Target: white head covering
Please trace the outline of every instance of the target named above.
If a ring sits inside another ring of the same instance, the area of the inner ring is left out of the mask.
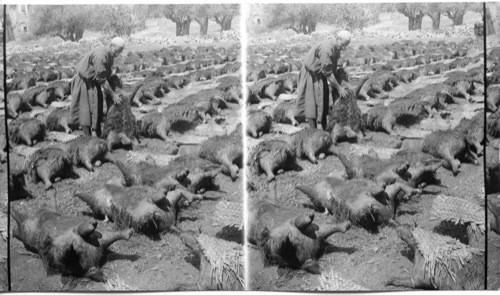
[[[352,34],[349,32],[345,30],[342,30],[337,33],[337,37],[341,38],[345,40],[351,41]]]
[[[116,37],[111,40],[111,44],[115,45],[115,46],[123,48],[125,47],[125,43],[124,39],[123,39],[119,37]]]

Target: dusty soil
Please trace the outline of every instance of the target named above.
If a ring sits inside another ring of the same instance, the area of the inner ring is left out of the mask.
[[[84,279],[66,278],[59,275],[48,276],[38,256],[26,250],[22,243],[13,237],[11,244],[12,291],[58,291],[71,289],[75,291],[132,290],[148,291],[153,290],[196,290],[199,272],[199,258],[184,245],[176,231],[162,233],[158,240],[153,240],[143,235],[135,233],[129,241],[119,241],[110,246],[110,254],[102,269],[108,279],[108,283],[100,283]],[[12,201],[11,206],[24,213],[32,213],[42,209],[54,210],[53,194],[55,193],[57,212],[70,216],[82,216],[89,220],[96,218],[89,207],[81,200],[72,195],[77,191],[95,191],[114,178],[120,178],[121,174],[117,167],[110,163],[105,163],[93,173],[79,167],[75,169],[78,177],[74,179],[64,179],[55,183],[53,190],[45,191],[41,183],[27,185],[33,198]],[[229,227],[225,227],[214,220],[211,214],[219,201],[195,201],[187,208],[181,209],[176,227],[180,232],[191,231],[242,243],[242,231]],[[193,136],[199,139],[198,143],[210,136],[225,134],[233,130],[239,120],[240,113],[238,104],[230,104],[230,109],[222,111],[221,115],[224,119],[216,122],[212,120],[206,124],[182,134],[174,132],[171,136],[173,140],[178,140],[186,136]],[[241,178],[233,182],[228,176],[220,174],[216,177],[216,181],[220,186],[220,190],[205,192],[207,196],[219,196],[221,201],[242,202]],[[162,105],[148,108],[162,108],[200,90],[214,87],[213,80],[193,83],[188,87],[170,92],[162,100]],[[148,146],[138,152],[159,157],[168,157],[165,143],[158,139],[140,139]],[[123,150],[115,150],[118,159],[125,160],[129,151]],[[105,223],[100,219],[98,227],[114,228],[113,223]],[[60,143],[44,141],[35,146],[43,147]],[[121,77],[125,84],[133,82],[128,75]],[[132,108],[137,118],[143,115],[134,107]],[[36,107],[33,113],[42,109]],[[81,134],[80,130],[73,134]]]
[[[344,278],[370,290],[408,290],[400,287],[386,286],[385,282],[392,277],[409,275],[413,267],[413,255],[406,243],[399,238],[393,226],[381,226],[377,232],[370,232],[362,228],[354,226],[345,233],[335,233],[326,240],[326,248],[319,260],[323,273],[332,269]],[[466,199],[484,206],[484,187],[482,158],[480,158],[481,164],[477,166],[463,162],[460,172],[455,178],[449,169],[439,168],[438,175],[442,182],[440,186],[432,185],[426,187],[422,195],[412,197],[409,201],[399,204],[395,220],[401,224],[407,224],[454,237],[467,244],[467,237],[464,228],[459,228],[432,218],[430,211],[434,199],[438,193]],[[314,210],[308,197],[296,189],[295,185],[309,185],[333,172],[338,175],[345,173],[341,163],[335,156],[329,156],[315,165],[306,160],[297,160],[302,171],[287,171],[276,177],[278,197],[277,203],[281,206],[298,208],[304,213],[310,213]],[[319,275],[311,274],[303,270],[282,269],[275,266],[263,267],[258,262],[254,268],[251,263],[250,282],[252,290],[312,290],[319,287]],[[478,94],[473,97],[477,102],[470,104],[462,99],[459,104],[447,106],[450,116],[440,121],[446,128],[453,128],[462,117],[470,117],[484,108],[482,95]],[[418,78],[409,84],[401,84],[388,94],[393,98],[401,97],[413,90],[432,83],[439,83],[443,74]],[[269,200],[269,191],[264,174],[256,178],[256,190],[249,192],[249,203],[259,200]],[[373,136],[372,140],[361,144],[376,148],[393,147],[394,138],[380,132],[367,132],[367,138]],[[255,146],[259,141],[276,138],[291,142],[291,135],[272,132],[258,139],[248,138],[250,148]],[[314,212],[317,222],[341,222],[330,215],[325,215],[320,212]],[[432,130],[439,127],[433,121],[413,126],[414,130]],[[346,154],[353,152],[354,148],[350,143],[340,143],[340,150]],[[357,100],[363,113],[369,108],[365,102]],[[271,104],[278,104],[285,97],[284,95]],[[467,69],[480,64],[468,64]],[[397,128],[398,132],[404,133],[404,128]],[[299,128],[307,128],[307,124],[303,123]],[[356,73],[356,69],[350,69],[350,74]],[[480,52],[469,52],[473,56]],[[264,100],[266,105],[270,100]]]

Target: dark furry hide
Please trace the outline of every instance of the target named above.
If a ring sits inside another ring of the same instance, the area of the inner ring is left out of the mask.
[[[333,144],[332,139],[329,133],[325,131],[310,128],[306,128],[295,134],[293,140],[292,145],[295,150],[295,155],[298,157],[304,157],[308,156],[309,151],[313,151],[313,156],[321,152],[326,153],[331,145]]]
[[[170,130],[170,124],[164,114],[157,112],[147,114],[141,118],[139,126],[139,130],[141,135],[145,137],[151,138],[160,136],[159,131],[157,130],[161,129],[165,130],[165,135],[167,135]]]
[[[294,100],[290,100],[288,101],[284,101],[278,104],[274,110],[273,112],[274,122],[281,123],[291,124],[291,122],[287,115],[290,111],[294,114],[295,114],[296,105],[296,101]]]
[[[290,209],[283,209],[276,205],[262,201],[254,205],[251,214],[249,236],[249,240],[256,244],[264,256],[268,264],[275,264],[292,268],[307,268],[309,262],[310,263],[320,255],[323,248],[322,240],[315,240],[302,233],[293,223],[293,218],[299,214]],[[289,219],[278,225],[271,225],[267,223],[272,216],[279,216],[280,220],[285,213]],[[319,270],[315,267],[314,274]]]
[[[367,113],[363,114],[363,120],[367,129],[374,131],[385,131],[383,125],[385,121],[389,122],[391,127],[395,124],[395,117],[391,109],[387,106],[376,106],[370,109],[369,109]]]
[[[224,92],[220,90],[212,89],[208,89],[206,90],[202,90],[194,94],[189,95],[177,103],[181,104],[196,105],[204,108],[205,113],[209,113],[211,115],[216,115],[216,109],[227,109],[228,105],[224,99],[226,96]]]
[[[489,145],[486,147],[486,151],[485,156],[487,157],[486,160],[487,167],[485,171],[486,180],[485,185],[485,189],[487,194],[497,193],[500,192],[500,183],[497,181],[500,177],[500,167],[499,150],[494,148]]]
[[[40,175],[38,173],[37,169],[48,169],[50,176],[54,177],[59,176],[68,176],[68,171],[72,170],[73,162],[70,155],[61,149],[48,147],[50,148],[40,149],[33,153],[28,160],[26,166],[26,172],[30,177],[32,181],[36,183],[38,179],[42,180]]]
[[[499,138],[500,136],[500,112],[496,112],[487,117],[487,134],[495,138]]]
[[[168,118],[170,122],[181,121],[188,122],[190,126],[195,126],[202,123],[202,117],[206,112],[206,108],[199,106],[195,105],[185,104],[175,103],[177,104],[172,104],[163,109],[162,113]]]
[[[402,99],[395,101],[389,105],[390,108],[395,117],[395,123],[404,126],[408,127],[412,125],[417,124],[423,119],[428,116],[431,110],[430,102],[422,101],[418,99]]]
[[[122,97],[122,103],[118,105],[117,104],[113,104],[108,111],[102,134],[102,138],[107,138],[111,131],[113,131],[117,134],[122,133],[126,135],[131,140],[135,139],[139,140],[139,131],[137,127],[136,119],[131,110],[131,102],[141,85],[140,83],[134,86],[132,93],[127,95],[121,91],[121,82],[117,76],[113,76],[109,79],[113,82],[109,83],[113,88],[119,92]]]
[[[64,127],[63,129],[60,124],[60,120],[64,117],[69,119],[69,107],[64,107],[66,108],[58,108],[54,110],[48,115],[46,120],[47,128],[48,130],[53,131],[64,131]]]
[[[262,98],[264,97],[263,93],[264,95],[265,88],[274,83],[279,83],[279,85],[281,85],[283,81],[278,80],[275,78],[264,78],[266,79],[258,80],[250,89],[250,95],[254,95],[258,97],[258,98]],[[278,86],[277,91],[278,89],[280,86]]]
[[[225,169],[224,173],[230,175],[234,179],[236,178],[237,168],[242,168],[243,148],[242,138],[238,131],[238,127],[231,136],[217,136],[211,137],[202,143],[199,155],[201,158],[206,159],[214,163],[224,165]]]
[[[254,174],[259,175],[262,171],[260,164],[260,160],[265,157],[269,157],[274,160],[275,169],[285,168],[289,168],[296,163],[295,154],[293,147],[287,143],[283,141],[279,140],[267,140],[259,143],[254,149],[249,160],[250,161],[249,165],[251,170]]]
[[[108,110],[106,121],[103,128],[102,137],[105,138],[109,135],[112,130],[117,133],[124,133],[128,138],[133,139],[139,139],[139,131],[137,127],[136,119],[132,112],[130,102],[125,98],[119,106],[115,104]]]
[[[10,122],[9,127],[9,135],[11,142],[19,144],[21,143],[30,144],[25,140],[28,139],[31,141],[35,139],[42,142],[45,137],[46,133],[46,127],[43,123],[36,119],[32,118],[19,118],[15,120]]]
[[[70,82],[59,80],[61,81],[56,81],[49,83],[48,87],[54,89],[54,95],[59,98],[62,99],[71,94],[71,86]]]
[[[467,119],[463,118],[460,122],[454,129],[459,132],[465,136],[466,140],[469,144],[475,148],[475,152],[481,155],[483,150],[483,144],[485,143],[484,139],[484,112],[478,112],[473,118]]]
[[[350,89],[348,91],[348,97],[344,99],[337,99],[334,104],[328,115],[328,120],[327,131],[332,131],[336,124],[343,126],[350,126],[355,133],[359,131],[364,132],[365,128],[362,117],[362,113],[357,104],[356,97],[359,92],[359,87],[358,90],[354,91]]]
[[[471,153],[469,144],[465,137],[465,135],[456,130],[438,130],[428,135],[425,139],[422,147],[422,151],[442,159],[446,160],[446,164],[447,168],[452,170],[453,174],[457,176],[460,162],[459,159],[466,160],[470,160]]]
[[[21,95],[20,94],[16,94],[8,93],[7,98],[7,116],[12,119],[16,118],[19,114],[19,112],[29,112],[33,109],[31,105],[28,101],[24,101]]]
[[[267,112],[259,110],[254,111],[250,111],[247,117],[247,129],[248,133],[254,137],[260,137],[259,134],[269,133],[272,125],[272,118]]]
[[[52,93],[54,89],[50,89],[46,86],[40,85],[33,87],[25,91],[22,96],[23,96],[23,101],[27,102],[33,105],[34,103],[35,105],[35,98],[40,94],[44,92],[47,92]]]
[[[67,151],[71,156],[75,165],[80,164],[84,165],[88,170],[94,162],[98,160],[103,161],[107,159],[108,152],[108,148],[105,140],[96,137],[90,136],[81,136],[67,144]]]
[[[53,212],[44,210],[40,210],[32,216],[28,217],[18,213],[14,208],[12,212],[13,217],[17,224],[17,230],[13,232],[15,237],[22,241],[27,249],[38,254],[41,258],[47,270],[47,274],[50,275],[57,273],[74,276],[85,276],[97,281],[105,281],[104,274],[98,269],[104,262],[107,252],[107,247],[115,241],[121,239],[129,239],[132,233],[131,230],[118,233],[113,233],[95,230],[96,223],[73,217],[63,216]]]
[[[469,73],[468,73],[464,71],[454,71],[447,73],[444,76],[448,78],[442,83],[445,84],[454,86],[458,83],[466,81],[467,82],[471,82],[472,80],[472,78]]]

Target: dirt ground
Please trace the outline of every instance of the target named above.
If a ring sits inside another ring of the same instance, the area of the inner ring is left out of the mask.
[[[67,290],[80,291],[135,290],[147,291],[160,290],[197,290],[200,260],[181,240],[179,234],[174,231],[162,233],[159,240],[153,240],[143,235],[135,233],[129,241],[119,241],[110,246],[110,254],[102,269],[108,279],[108,283],[100,283],[85,279],[66,278],[59,275],[48,276],[38,256],[26,250],[22,243],[13,237],[11,244],[12,291],[56,291]],[[40,209],[54,210],[53,196],[55,192],[57,212],[70,216],[82,216],[89,220],[96,218],[86,203],[72,195],[76,192],[94,192],[113,178],[121,178],[121,174],[117,167],[110,163],[105,163],[94,172],[90,172],[79,166],[75,170],[78,175],[77,179],[64,179],[55,183],[53,190],[45,191],[42,183],[27,185],[34,198],[12,201],[11,206],[23,213],[33,213]],[[242,203],[242,193],[241,178],[233,182],[228,176],[220,174],[215,178],[220,187],[219,191],[209,191],[204,194],[213,197],[217,196],[221,199],[196,201],[187,208],[183,208],[178,216],[177,228],[180,232],[191,231],[242,243],[243,232],[231,227],[225,227],[214,219],[212,214],[219,200]],[[238,104],[231,103],[229,109],[221,111],[222,120],[211,120],[195,129],[182,133],[172,132],[171,139],[182,142],[182,138],[191,137],[197,139],[196,144],[209,137],[228,133],[234,129],[239,120],[240,113]],[[214,81],[195,82],[182,89],[172,91],[163,98],[160,106],[146,106],[145,109],[162,108],[200,90],[214,87]],[[165,143],[158,139],[141,139],[148,147],[134,152],[169,159]],[[124,150],[115,150],[118,159],[125,161],[128,151]],[[126,85],[135,82],[129,75],[124,75],[120,77]],[[98,227],[113,228],[113,223],[106,223],[100,219]],[[35,146],[43,147],[60,143],[44,141]],[[143,114],[134,106],[133,111],[138,120]],[[193,146],[185,148],[181,145],[180,150],[189,151]],[[37,106],[33,112],[43,110]],[[80,130],[73,134],[81,134]]]
[[[413,255],[406,243],[399,238],[394,227],[382,225],[377,232],[370,232],[362,228],[354,226],[345,233],[335,233],[326,240],[326,247],[319,261],[323,272],[333,270],[354,283],[370,290],[380,290],[387,291],[408,289],[384,285],[392,277],[409,276],[413,267]],[[437,193],[462,198],[484,206],[484,187],[482,158],[480,158],[481,164],[477,166],[463,162],[460,172],[455,178],[449,169],[439,168],[438,175],[441,180],[441,186],[431,185],[426,187],[423,194],[411,197],[409,201],[399,204],[395,220],[401,224],[416,225],[420,228],[454,237],[465,243],[467,238],[464,228],[457,228],[450,224],[442,223],[431,216],[430,210]],[[295,188],[296,185],[308,185],[327,176],[333,172],[337,175],[344,174],[344,169],[337,157],[329,156],[315,165],[306,160],[297,160],[302,171],[287,171],[276,177],[279,206],[297,208],[304,213],[313,212],[312,204],[307,196]],[[252,290],[274,290],[278,291],[303,290],[313,290],[319,286],[319,275],[311,274],[303,270],[294,270],[279,268],[275,266],[262,267],[259,263],[254,267],[250,264],[250,286]],[[455,126],[462,117],[470,118],[478,111],[484,110],[482,94],[474,95],[475,103],[471,104],[462,99],[458,105],[448,105],[447,110],[452,114],[438,123],[424,122],[411,128],[418,130],[435,130],[441,123],[447,129]],[[419,78],[409,84],[401,84],[388,94],[392,97],[401,97],[413,90],[432,83],[439,83],[443,74]],[[358,144],[378,148],[393,148],[394,138],[379,132],[367,132],[367,138],[373,137],[371,141]],[[256,190],[249,192],[249,203],[261,200],[269,200],[269,189],[263,174],[257,180]],[[271,139],[282,139],[291,143],[291,135],[287,134],[269,133],[258,139],[248,138],[250,148],[261,141]],[[338,222],[342,220],[334,220],[332,215],[325,215],[320,212],[314,212],[316,222]],[[340,151],[346,154],[352,153],[355,149],[350,143],[340,143]],[[365,102],[357,100],[363,113],[369,108]],[[466,69],[480,65],[479,64],[469,64]],[[274,104],[278,104],[286,96],[282,96]],[[403,128],[396,127],[397,131],[404,133]],[[303,123],[298,127],[306,128],[307,124]],[[478,52],[470,52],[471,56],[478,54]],[[355,73],[356,69],[350,69],[350,73]]]

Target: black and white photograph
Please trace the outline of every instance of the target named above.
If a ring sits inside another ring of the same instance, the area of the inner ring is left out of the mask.
[[[243,258],[243,194],[241,173],[243,148],[240,117],[242,101],[240,62],[240,4],[76,5],[6,5],[10,34],[6,44],[7,115],[10,164],[11,283],[11,291],[136,291],[243,290],[245,285]]]
[[[249,259],[249,281],[251,290],[295,291],[384,291],[422,289],[449,290],[483,290],[485,286],[485,212],[483,163],[484,145],[484,31],[482,3],[436,3],[341,4],[251,4],[246,22],[248,35],[246,85],[248,174],[248,242],[253,246],[255,258]]]

